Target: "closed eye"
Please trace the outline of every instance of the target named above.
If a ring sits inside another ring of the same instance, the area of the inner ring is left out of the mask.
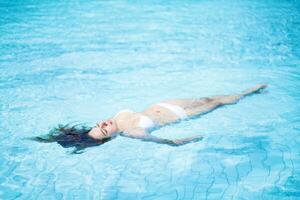
[[[100,129],[103,134],[103,135],[107,136],[107,130],[104,129]]]

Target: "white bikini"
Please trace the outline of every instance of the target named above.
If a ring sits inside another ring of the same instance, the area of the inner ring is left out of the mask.
[[[180,119],[184,119],[188,117],[186,113],[183,108],[179,107],[181,106],[174,105],[167,103],[159,103],[155,105],[157,105],[165,108],[169,110],[179,117]],[[147,130],[151,129],[155,127],[155,124],[151,118],[145,115],[141,115],[140,118],[138,125],[141,128]],[[128,109],[124,109],[126,110],[122,110],[115,115],[116,118],[119,114],[126,112],[132,112],[130,113],[134,112]]]
[[[147,116],[143,115],[141,115],[140,118],[138,125],[138,127],[142,128],[143,129],[148,130],[154,127],[155,127],[155,125],[151,118]],[[134,111],[127,109],[123,109],[125,110],[122,110],[115,115],[116,118],[119,114],[126,112],[134,113],[132,112]]]
[[[188,117],[185,111],[182,107],[175,105],[174,105],[167,103],[160,103],[156,104],[169,110],[179,117],[180,119],[184,119]]]

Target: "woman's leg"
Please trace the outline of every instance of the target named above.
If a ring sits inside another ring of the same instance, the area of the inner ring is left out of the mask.
[[[194,99],[177,99],[165,101],[164,103],[168,103],[182,107],[186,112],[188,116],[191,116],[203,114],[211,111],[221,106],[226,105],[234,104],[238,102],[238,101],[246,96],[253,94],[267,87],[267,85],[258,85],[245,91],[240,94],[234,95],[213,96],[213,97]]]

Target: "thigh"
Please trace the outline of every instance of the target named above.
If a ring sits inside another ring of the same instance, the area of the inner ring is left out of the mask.
[[[201,105],[196,106],[187,108],[185,110],[186,114],[190,117],[199,115],[207,113],[217,108],[221,105],[218,101],[210,101],[212,102],[205,103]]]
[[[212,97],[216,103],[217,102],[218,102],[223,105],[229,104],[233,104],[237,102],[241,97],[241,95],[225,95],[221,96],[216,96]]]
[[[218,100],[222,97],[220,96],[215,96],[213,97],[207,97],[195,99],[177,99],[165,101],[164,103],[169,103],[175,105],[177,105],[183,108],[188,116],[191,117],[198,115],[204,114],[211,111],[215,109],[221,105],[221,102]]]

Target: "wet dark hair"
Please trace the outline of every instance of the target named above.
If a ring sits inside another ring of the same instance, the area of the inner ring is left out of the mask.
[[[83,153],[83,150],[88,147],[91,147],[100,145],[112,139],[113,138],[104,138],[106,139],[97,140],[92,138],[87,134],[92,128],[86,126],[78,125],[74,125],[72,126],[68,124],[67,125],[63,125],[59,124],[58,127],[52,129],[49,133],[49,134],[42,136],[38,136],[30,138],[32,140],[43,143],[49,143],[56,142],[62,146],[62,147],[67,148],[74,147],[75,149],[70,153],[75,154]]]

